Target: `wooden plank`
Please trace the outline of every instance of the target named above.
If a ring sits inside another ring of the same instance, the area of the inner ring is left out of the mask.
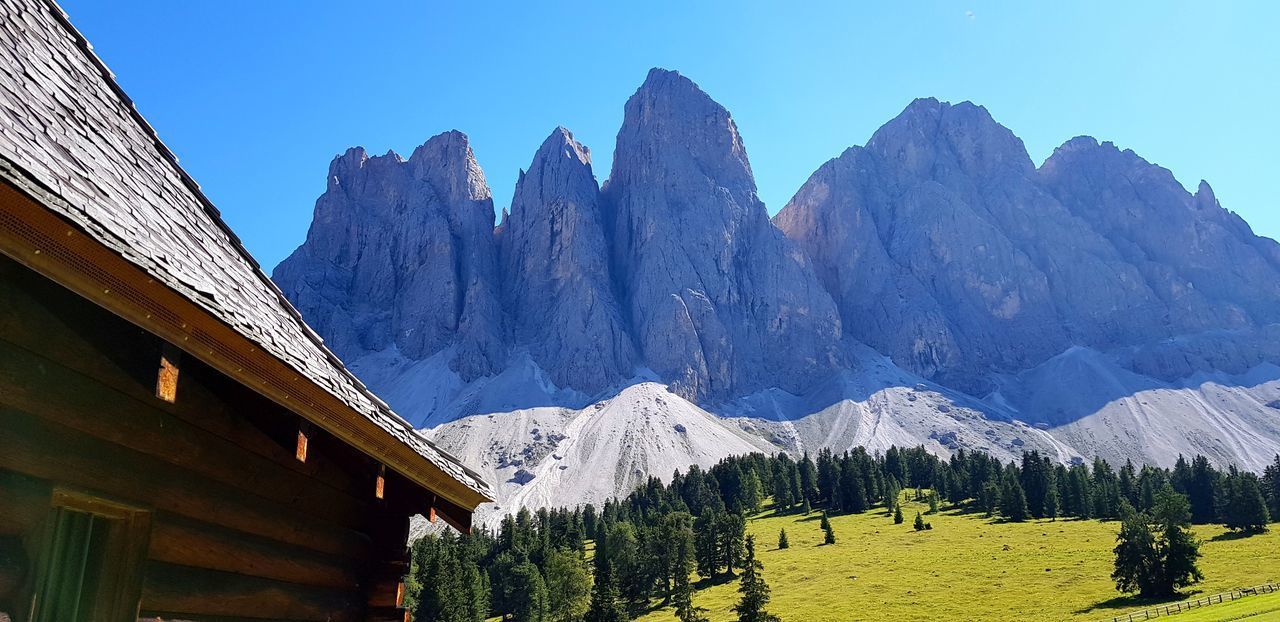
[[[367,559],[369,547],[368,536],[313,518],[290,507],[199,476],[183,468],[167,464],[151,456],[102,441],[79,432],[6,407],[0,408],[0,461],[1,467],[151,505],[155,508],[287,543],[353,559]]]
[[[49,514],[51,487],[49,482],[28,477],[17,472],[0,469],[0,535],[26,535],[36,528],[40,522]]]
[[[162,349],[159,369],[157,373],[156,398],[171,404],[176,402],[179,376],[179,364],[181,357],[181,351],[166,342]]]
[[[17,598],[17,592],[24,584],[31,569],[31,564],[23,545],[22,539],[17,536],[0,536],[0,604],[11,603],[13,598]]]
[[[141,608],[144,616],[163,611],[182,620],[190,614],[252,618],[308,620],[327,620],[333,622],[354,622],[364,619],[362,606],[354,595],[337,590],[314,588],[283,582],[151,561],[146,567]]]
[[[250,618],[227,616],[213,616],[189,613],[154,611],[146,611],[138,618],[137,622],[173,622],[177,620],[183,622],[265,622],[263,618]],[[276,619],[269,622],[316,622],[313,620],[292,620]],[[364,622],[372,622],[372,618],[366,618]],[[410,622],[407,620],[401,620],[397,619],[396,622]]]
[[[304,475],[282,468],[276,463],[176,419],[146,403],[141,403],[80,374],[0,339],[0,403],[30,413],[113,443],[160,458],[174,465],[182,466],[212,480],[288,504],[308,513],[325,516],[346,527],[362,526],[365,504],[318,483]]]
[[[172,405],[155,401],[149,383],[154,380],[154,357],[159,355],[162,341],[32,272],[0,256],[0,338],[74,370],[143,403],[150,403],[194,426],[221,437],[239,447],[275,461],[287,469],[310,476],[357,499],[367,496],[365,479],[356,477],[319,455],[302,465],[293,459],[292,447],[282,447],[245,418],[246,413],[276,413],[281,417],[295,417],[254,392],[195,361],[187,361],[188,372],[183,381],[184,400]]]
[[[410,618],[407,611],[391,607],[370,608],[365,618],[365,622],[408,622]]]
[[[329,588],[352,592],[358,591],[360,583],[354,568],[363,564],[328,555],[320,554],[305,548],[287,545],[172,514],[162,512],[153,523],[149,557],[155,561],[271,579],[308,586]]]
[[[368,604],[370,608],[403,608],[404,582],[398,579],[391,579],[374,583],[368,590]]]
[[[299,425],[296,439],[295,458],[298,462],[305,463],[308,457],[310,438],[313,434],[312,427],[308,422],[302,421]]]

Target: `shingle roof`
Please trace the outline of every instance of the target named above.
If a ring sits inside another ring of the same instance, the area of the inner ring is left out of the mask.
[[[492,499],[488,485],[479,476],[423,437],[359,382],[323,344],[225,224],[217,211],[141,116],[85,40],[51,0],[0,0],[0,158],[11,176],[14,170],[63,199],[54,208],[100,242],[311,380],[469,488]]]

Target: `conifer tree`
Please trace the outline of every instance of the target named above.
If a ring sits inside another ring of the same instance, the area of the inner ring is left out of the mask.
[[[758,511],[761,505],[763,496],[759,479],[753,470],[747,472],[742,481],[742,510],[744,514],[750,514]]]
[[[890,477],[887,482],[885,492],[884,501],[887,514],[893,515],[900,502],[900,490],[895,480]]]
[[[735,570],[741,566],[743,557],[743,541],[745,534],[745,519],[739,514],[724,513],[719,515],[718,526],[718,548],[721,564],[726,574],[734,577]]]
[[[552,622],[574,622],[581,619],[588,609],[592,590],[591,576],[584,561],[576,551],[566,549],[553,551],[546,561],[545,578],[547,597],[548,620]]]
[[[719,554],[719,521],[718,514],[712,509],[708,509],[705,513],[698,517],[694,525],[694,555],[698,574],[703,577],[709,579],[719,574],[721,558]]]
[[[786,464],[780,460],[773,465],[772,474],[769,480],[771,485],[774,506],[776,513],[781,513],[791,508],[796,501],[792,496],[792,488]]]
[[[1280,521],[1280,454],[1277,454],[1273,463],[1265,468],[1263,478],[1263,483],[1264,495],[1267,499],[1270,517],[1274,521]]]
[[[818,499],[818,474],[816,466],[806,451],[803,457],[799,462],[798,466],[802,497],[807,502],[812,503]]]
[[[1190,476],[1185,493],[1190,504],[1191,522],[1198,524],[1213,523],[1216,517],[1215,494],[1219,486],[1220,475],[1203,455],[1196,455],[1192,461],[1190,469]]]
[[[999,506],[1000,498],[1000,489],[994,481],[988,481],[983,484],[980,492],[979,505],[988,518],[992,517]]]
[[[1014,477],[1006,477],[1001,496],[1000,507],[1001,515],[1009,522],[1022,522],[1027,520],[1029,513],[1025,495],[1019,480]]]
[[[895,504],[894,514],[893,518],[895,524],[900,524],[904,522],[904,518],[902,513],[900,504]]]
[[[913,526],[916,531],[920,531],[925,530],[926,526],[922,516],[918,511],[914,521]]]
[[[596,520],[595,542],[594,579],[590,604],[584,620],[588,622],[628,622],[628,617],[620,597],[617,579],[613,570],[608,547],[607,526],[603,520]]]
[[[929,510],[929,514],[936,514],[939,510],[939,496],[936,490],[931,490],[928,496]]]
[[[833,528],[829,520],[826,512],[824,511],[821,516],[820,527],[824,533],[824,544],[830,545],[836,543],[836,540]]]
[[[1118,591],[1126,593],[1151,591],[1150,585],[1153,581],[1153,566],[1156,560],[1156,541],[1150,526],[1148,516],[1131,508],[1124,508],[1122,521],[1114,551],[1114,569],[1112,575]]]
[[[621,601],[616,584],[611,578],[606,576],[602,579],[597,577],[592,589],[592,597],[587,613],[583,619],[587,622],[629,622],[629,618]]]
[[[1166,598],[1176,595],[1179,589],[1194,584],[1203,578],[1197,564],[1200,555],[1198,543],[1187,528],[1190,523],[1189,504],[1186,497],[1167,487],[1158,494],[1155,506],[1150,513],[1134,511],[1127,503],[1122,503],[1122,522],[1115,549],[1115,566],[1112,575],[1120,592],[1138,592],[1143,598]]]
[[[675,612],[675,616],[679,622],[708,622],[707,618],[701,614],[706,610],[693,604],[693,590],[687,574],[676,577],[674,583],[672,601]]]
[[[801,511],[805,515],[812,513],[812,509],[809,498],[805,497],[802,503]]]
[[[1220,505],[1218,512],[1227,528],[1246,533],[1256,533],[1264,531],[1270,520],[1269,512],[1257,477],[1251,473],[1242,473],[1232,466],[1221,484]]]
[[[786,533],[785,528],[780,530],[778,545],[778,549],[789,549],[789,544]]]
[[[1045,493],[1042,508],[1043,518],[1048,518],[1056,522],[1059,510],[1059,498],[1057,485],[1048,487]]]
[[[533,563],[526,561],[517,565],[512,571],[512,584],[514,588],[510,596],[510,603],[512,619],[517,622],[543,622],[547,620],[548,610],[547,593],[545,583],[538,569]]]
[[[733,609],[737,613],[739,622],[780,622],[777,617],[767,612],[766,607],[770,599],[770,591],[761,573],[763,566],[756,558],[755,553],[754,540],[753,536],[748,536],[745,543],[746,551],[742,575],[738,591],[742,595],[738,603]]]

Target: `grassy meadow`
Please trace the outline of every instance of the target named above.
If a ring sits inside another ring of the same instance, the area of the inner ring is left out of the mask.
[[[1249,597],[1238,601],[1219,604],[1189,612],[1178,614],[1171,618],[1176,622],[1259,622],[1280,620],[1280,591],[1269,594]]]
[[[949,509],[925,517],[934,529],[917,533],[911,526],[916,512],[928,510],[925,503],[904,502],[904,523],[896,526],[880,507],[863,514],[831,516],[837,543],[823,546],[818,513],[775,516],[770,510],[753,518],[746,529],[757,538],[757,553],[773,595],[769,610],[786,622],[901,620],[917,621],[990,620],[1099,621],[1153,604],[1119,595],[1110,579],[1117,522],[1065,520],[1006,523]],[[1195,533],[1203,542],[1200,566],[1206,579],[1188,592],[1194,597],[1280,580],[1280,529],[1247,538],[1234,538],[1219,526],[1196,526]],[[1247,617],[1270,608],[1280,609],[1280,597],[1266,594],[1173,617],[1185,622],[1280,619],[1280,612]],[[694,601],[713,622],[726,622],[736,619],[730,608],[738,601],[736,580],[716,585],[700,583]],[[640,618],[645,622],[674,620],[671,609],[657,609]],[[791,548],[777,550],[778,534],[785,527]]]

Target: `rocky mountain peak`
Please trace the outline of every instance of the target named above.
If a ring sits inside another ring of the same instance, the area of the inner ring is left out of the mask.
[[[770,224],[764,205],[759,201],[745,148],[730,114],[688,79],[675,72],[655,69],[626,104],[610,176],[603,193],[613,272],[643,360],[684,395],[697,400],[720,399],[772,383],[796,389],[812,381],[814,374],[828,373],[838,360],[839,322],[829,296],[823,291],[806,259]]]
[[[1195,196],[1197,208],[1203,210],[1220,208],[1220,205],[1212,188],[1206,180],[1200,180]]]
[[[491,193],[483,172],[475,158],[466,135],[456,130],[452,130],[433,137],[414,150],[408,161],[413,177],[430,183],[435,190],[451,200],[475,201],[491,200]],[[492,205],[488,219],[492,225]]]
[[[329,184],[336,184],[341,180],[353,178],[368,160],[369,156],[364,148],[359,146],[349,148],[341,155],[334,157],[329,166],[328,177]]]
[[[406,161],[393,152],[370,158],[363,148],[351,148],[331,162],[328,189],[316,202],[315,217],[304,244],[277,267],[272,278],[338,354],[346,359],[394,346],[404,355],[417,360],[451,348],[451,365],[466,379],[489,373],[503,360],[501,340],[503,321],[497,295],[496,247],[493,238],[493,207],[488,188],[463,133],[449,131],[428,140]]]
[[[1035,169],[1021,140],[1008,129],[996,122],[985,108],[966,101],[955,105],[932,98],[921,98],[913,101],[896,117],[877,131],[867,144],[867,149],[874,151],[909,174],[926,177],[948,175],[954,170],[969,176],[991,177],[1003,174],[1028,175]]]
[[[618,134],[614,164],[609,180],[619,180],[634,170],[633,161],[641,159],[675,169],[702,169],[728,190],[755,193],[754,179],[739,132],[729,112],[704,92],[691,80],[677,72],[655,68],[650,71],[645,81],[625,104],[623,125]]]
[[[500,240],[504,299],[512,318],[514,343],[526,349],[557,385],[594,393],[631,374],[635,363],[631,338],[614,295],[599,199],[599,190],[591,167],[589,149],[577,142],[566,128],[559,127],[542,143],[527,171],[520,176]]]

